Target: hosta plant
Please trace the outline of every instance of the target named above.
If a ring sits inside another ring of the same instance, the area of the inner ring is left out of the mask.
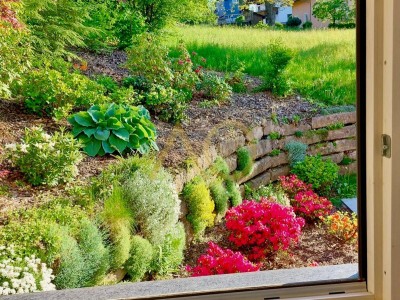
[[[112,104],[96,105],[92,106],[88,111],[82,111],[71,116],[68,120],[73,127],[72,132],[74,136],[82,142],[84,151],[90,156],[110,154],[117,152],[121,154],[128,151],[136,150],[143,154],[148,152],[152,149],[158,150],[156,142],[156,129],[154,125],[150,120],[150,116],[147,110],[143,107],[137,107],[125,105],[117,105],[113,103]]]

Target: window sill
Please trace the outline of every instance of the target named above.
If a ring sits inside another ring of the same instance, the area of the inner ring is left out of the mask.
[[[196,295],[211,293],[218,293],[230,291],[238,291],[255,290],[268,287],[273,288],[327,283],[332,283],[349,282],[358,280],[358,264],[346,264],[342,265],[327,266],[266,271],[250,273],[232,274],[191,278],[186,278],[170,280],[133,283],[124,283],[112,286],[103,286],[87,288],[64,290],[49,292],[8,296],[1,299],[20,300],[37,300],[41,299],[54,300],[81,300],[132,299],[163,298],[177,296],[183,296]],[[333,292],[341,292],[343,288],[337,285],[338,290]],[[335,284],[330,288],[335,290]]]

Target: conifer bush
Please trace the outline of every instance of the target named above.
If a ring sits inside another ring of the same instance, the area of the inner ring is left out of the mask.
[[[150,268],[153,256],[153,247],[149,241],[137,235],[132,237],[130,253],[130,258],[125,262],[125,268],[132,281],[140,281],[144,277],[146,273],[150,271]]]

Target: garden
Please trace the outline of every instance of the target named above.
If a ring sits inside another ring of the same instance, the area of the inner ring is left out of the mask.
[[[208,1],[176,0],[144,2],[139,0],[124,1],[104,0],[0,0],[0,295],[4,295],[144,281],[281,269],[357,263],[357,215],[343,206],[341,199],[355,197],[357,188],[356,136],[355,29],[325,29],[321,30],[260,26],[212,26],[215,17]]]

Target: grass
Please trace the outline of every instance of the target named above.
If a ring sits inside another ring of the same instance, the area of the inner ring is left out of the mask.
[[[267,67],[266,53],[265,48],[272,41],[279,40],[293,52],[293,58],[286,69],[286,74],[289,78],[292,89],[306,98],[328,106],[337,105],[354,104],[356,99],[356,83],[355,30],[318,30],[296,31],[279,31],[267,30],[244,27],[218,27],[196,26],[181,26],[169,41],[169,45],[173,48],[179,40],[183,40],[187,46],[190,52],[195,51],[201,56],[207,59],[207,68],[219,71],[234,71],[244,63],[245,67],[244,72],[254,76],[261,76]]]

